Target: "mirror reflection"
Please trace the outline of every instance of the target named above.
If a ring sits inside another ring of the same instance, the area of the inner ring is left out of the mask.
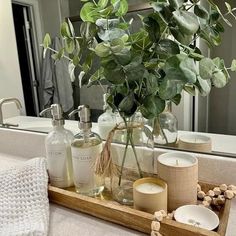
[[[74,0],[50,1],[43,0],[39,1],[33,0],[19,0],[11,2],[7,1],[1,4],[5,14],[0,14],[5,23],[0,30],[2,42],[0,48],[4,55],[8,55],[11,64],[1,63],[2,77],[5,81],[1,81],[0,98],[13,97],[18,98],[21,102],[23,107],[20,113],[13,101],[2,100],[0,108],[0,124],[13,128],[19,124],[18,128],[41,132],[49,132],[51,128],[51,117],[39,118],[39,112],[55,103],[61,103],[65,119],[68,119],[68,114],[82,104],[90,105],[92,116],[92,121],[97,122],[99,118],[104,112],[105,103],[103,95],[109,90],[106,84],[97,84],[90,87],[81,84],[79,77],[81,70],[76,69],[71,83],[72,75],[68,73],[69,61],[65,58],[56,62],[52,59],[53,51],[47,51],[44,56],[41,44],[46,33],[50,33],[52,41],[51,48],[56,51],[60,49],[62,44],[60,37],[60,25],[65,19],[69,18],[74,27],[76,35],[80,35],[79,31],[82,21],[79,16],[81,1]],[[167,104],[165,110],[160,117],[161,129],[163,137],[155,140],[157,144],[167,148],[174,148],[187,149],[202,152],[215,152],[236,154],[234,146],[236,131],[235,121],[236,117],[236,111],[234,106],[235,98],[236,81],[234,80],[235,74],[232,74],[230,83],[222,89],[213,88],[209,96],[205,97],[197,96],[193,97],[186,93],[182,93],[182,100],[179,105]],[[236,55],[234,42],[236,37],[235,24],[232,20],[233,27],[225,27],[225,31],[222,35],[222,45],[208,50],[205,44],[199,40],[198,44],[204,54],[213,57],[219,57],[224,58],[225,64],[229,65]],[[129,13],[126,20],[133,19],[132,30],[140,28],[139,14],[144,15],[150,12],[148,4],[143,1],[130,1]],[[78,121],[66,121],[66,127],[78,134]],[[232,8],[236,6],[236,2],[230,1]],[[224,1],[218,3],[224,8]],[[167,146],[167,135],[170,140]],[[178,134],[178,143],[175,142]],[[148,126],[154,125],[147,122]],[[170,129],[172,134],[167,134]],[[227,140],[222,143],[222,139]]]

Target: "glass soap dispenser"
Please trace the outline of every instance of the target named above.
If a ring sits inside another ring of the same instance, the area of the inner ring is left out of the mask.
[[[107,104],[107,97],[110,95],[107,93],[106,92],[103,96],[104,105],[103,107],[104,113],[99,116],[98,119],[98,132],[100,136],[103,140],[106,140],[110,131],[115,127],[116,123],[116,116],[112,111],[111,107]]]
[[[74,138],[72,132],[64,128],[64,124],[65,122],[63,118],[63,114],[62,109],[60,104],[52,104],[51,107],[44,110],[40,113],[40,116],[49,111],[51,111],[53,128],[51,132],[49,132],[45,140],[46,155],[47,161],[47,166],[49,174],[49,179],[52,186],[63,188],[73,186],[73,172],[72,163],[71,148],[71,144]]]
[[[82,105],[68,115],[71,116],[77,112],[79,117],[79,126],[80,132],[76,135],[71,147],[72,149],[72,158],[74,177],[74,181],[76,192],[85,195],[93,197],[99,195],[103,191],[104,187],[104,177],[99,176],[95,174],[95,164],[96,160],[100,155],[102,151],[102,140],[99,135],[91,131],[92,125],[90,118],[90,108],[86,105]]]

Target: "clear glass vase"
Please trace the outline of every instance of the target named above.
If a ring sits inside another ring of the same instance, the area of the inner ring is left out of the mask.
[[[154,142],[161,145],[168,145],[172,146],[176,144],[177,139],[178,135],[178,121],[174,114],[171,111],[171,103],[167,103],[165,110],[157,117],[152,120],[153,132],[154,138]]]
[[[153,146],[154,148],[153,136],[151,132],[144,124],[143,119],[140,115],[139,113],[119,124],[115,132],[112,143],[111,148],[111,153],[114,171],[111,180],[111,187],[113,199],[124,205],[133,205],[133,182],[138,179],[143,177],[152,175],[154,168],[154,155]]]

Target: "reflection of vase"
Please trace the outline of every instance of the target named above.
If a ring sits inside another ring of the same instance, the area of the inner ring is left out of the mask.
[[[147,176],[147,172],[153,172],[153,154],[154,156],[153,147],[153,137],[151,132],[148,128],[144,126],[143,119],[140,119],[140,116],[135,115],[134,117],[128,119],[122,123],[118,126],[113,138],[111,151],[113,166],[114,170],[112,178],[112,191],[113,199],[123,204],[128,205],[133,205],[133,182],[138,179],[144,177],[142,176]]]
[[[153,128],[154,142],[158,144],[165,145],[172,145],[176,143],[178,134],[178,123],[177,119],[173,114],[171,111],[170,107],[170,103],[168,103],[164,111],[158,117],[154,118],[153,123]]]

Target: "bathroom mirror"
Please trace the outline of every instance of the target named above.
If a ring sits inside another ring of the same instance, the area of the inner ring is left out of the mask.
[[[80,88],[79,81],[75,80],[72,84],[68,84],[68,76],[65,63],[60,63],[53,67],[50,60],[45,63],[42,59],[42,49],[39,45],[43,40],[45,33],[49,32],[54,40],[60,34],[59,30],[61,22],[65,19],[69,17],[77,32],[81,21],[79,15],[79,10],[81,6],[81,1],[75,0],[43,0],[39,1],[35,0],[12,0],[3,3],[3,8],[6,7],[6,18],[9,22],[8,27],[12,29],[12,35],[6,35],[0,32],[2,37],[7,37],[14,41],[11,47],[12,51],[16,41],[14,57],[17,57],[17,49],[20,68],[17,73],[21,75],[22,97],[21,99],[25,108],[21,117],[18,117],[14,105],[10,110],[14,112],[7,112],[7,105],[3,109],[4,117],[8,123],[20,123],[18,128],[38,132],[48,132],[50,129],[50,118],[41,119],[36,117],[46,104],[43,100],[46,98],[49,104],[52,100],[63,103],[66,108],[65,115],[80,104],[89,104],[92,110],[92,120],[96,123],[98,116],[102,113],[103,105],[103,99],[102,94],[106,91],[106,87],[96,86],[89,88],[84,86]],[[203,135],[206,133],[213,133],[204,136],[210,136],[214,144],[211,153],[223,154],[230,156],[236,156],[236,150],[234,148],[236,141],[236,111],[235,107],[236,95],[236,85],[235,74],[232,74],[230,83],[224,89],[213,89],[209,97],[203,97],[197,96],[193,98],[186,94],[183,95],[183,100],[178,107],[172,105],[172,112],[177,117],[178,123],[178,129],[185,132],[192,131],[199,132]],[[222,45],[206,53],[210,53],[212,57],[220,56],[224,58],[227,66],[236,54],[236,23],[232,21],[234,23],[232,28],[225,26],[225,32],[222,36]],[[137,13],[144,14],[149,11],[149,4],[142,0],[131,0],[130,2],[128,18],[138,18]],[[71,128],[77,130],[77,121],[69,121]],[[55,81],[55,74],[58,73],[62,75],[59,80],[52,86]],[[0,98],[8,96],[0,88]],[[236,7],[236,2],[232,0],[228,2],[234,7]],[[217,0],[224,10],[224,1]],[[135,19],[132,27],[138,27]],[[178,148],[171,146],[163,146],[163,148]],[[17,93],[12,93],[12,96],[20,97]],[[45,75],[47,75],[48,80],[45,80]],[[60,44],[60,40],[54,44]],[[204,43],[200,45],[204,49]],[[17,35],[16,40],[14,30]],[[57,95],[62,93],[62,97]],[[44,91],[47,91],[46,96]]]

